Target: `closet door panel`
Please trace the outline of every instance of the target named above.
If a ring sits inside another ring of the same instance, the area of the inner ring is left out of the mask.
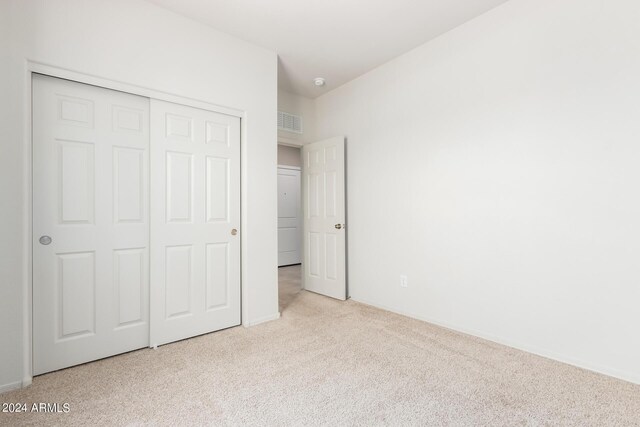
[[[240,324],[240,118],[162,101],[151,100],[151,151],[153,191],[151,197],[152,262],[151,269],[151,345],[158,345],[226,328]]]
[[[34,74],[33,81],[33,366],[36,375],[147,346],[149,341],[149,99],[141,97],[61,79]]]

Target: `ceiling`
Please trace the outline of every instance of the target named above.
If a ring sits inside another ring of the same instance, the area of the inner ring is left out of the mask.
[[[237,37],[277,52],[279,57],[279,89],[314,98],[345,83],[435,37],[507,1],[499,0],[148,0],[153,3]],[[325,77],[326,85],[320,88],[313,86],[314,77]]]

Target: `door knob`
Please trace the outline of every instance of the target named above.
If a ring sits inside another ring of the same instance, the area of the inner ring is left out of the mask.
[[[231,235],[235,236],[236,235],[237,235],[238,230],[234,228],[234,229],[231,230]]]
[[[335,228],[337,229],[341,229],[343,227],[342,224],[335,224]]]
[[[50,236],[44,235],[39,238],[39,243],[43,245],[48,245],[52,243],[52,239]]]

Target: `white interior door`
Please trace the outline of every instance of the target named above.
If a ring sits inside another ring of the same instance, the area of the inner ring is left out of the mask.
[[[151,197],[151,344],[154,346],[229,327],[239,325],[241,320],[240,305],[240,118],[161,101],[151,100],[151,151],[153,191]]]
[[[50,77],[33,75],[33,370],[36,375],[147,346],[149,342],[149,286],[148,263],[149,222],[148,195],[149,99]]]
[[[345,166],[344,137],[337,137],[303,146],[303,202],[304,230],[303,248],[304,255],[303,270],[304,289],[342,300],[346,299],[346,265],[345,194]]]
[[[302,263],[301,243],[302,245],[301,222],[301,202],[300,198],[301,182],[301,173],[299,168],[282,167],[278,167],[278,265],[282,266],[298,264]]]

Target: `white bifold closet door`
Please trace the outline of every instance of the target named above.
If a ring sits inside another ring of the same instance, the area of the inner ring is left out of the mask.
[[[149,124],[149,99],[50,77],[34,75],[33,85],[33,370],[35,375],[147,346],[149,342],[149,182],[148,178]]]
[[[240,118],[156,100],[151,100],[151,161],[152,165],[151,224],[152,245],[151,258],[151,345],[155,346],[240,324]]]

